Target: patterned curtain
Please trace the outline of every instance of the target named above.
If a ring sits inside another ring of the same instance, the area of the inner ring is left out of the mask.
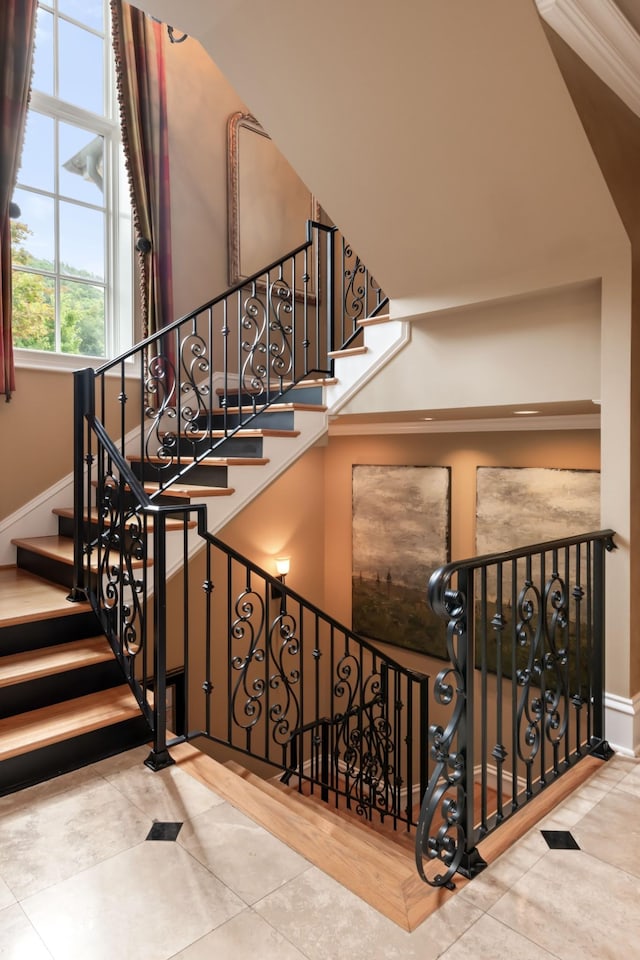
[[[111,0],[114,46],[123,140],[130,182],[137,250],[139,258],[143,337],[156,333],[173,320],[169,166],[165,68],[162,26],[123,0]],[[166,386],[170,388],[173,381],[172,369],[164,370],[164,358],[155,364],[155,376],[164,377]],[[166,344],[157,351],[171,361],[170,345]]]
[[[37,0],[0,0],[0,393],[4,393],[8,402],[15,387],[11,325],[12,301],[11,249],[9,209],[20,161],[31,83],[37,4]]]

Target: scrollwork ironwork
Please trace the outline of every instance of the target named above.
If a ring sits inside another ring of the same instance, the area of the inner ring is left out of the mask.
[[[234,653],[231,658],[231,669],[237,672],[238,676],[232,694],[231,709],[235,725],[245,730],[255,727],[261,719],[263,708],[262,704],[267,686],[263,668],[255,672],[255,666],[265,662],[265,648],[259,644],[264,634],[264,602],[257,593],[248,588],[236,600],[234,605],[235,617],[231,624],[230,632],[233,649],[244,643],[244,649],[239,653]]]
[[[142,648],[144,632],[143,625],[144,620],[143,599],[145,592],[146,533],[142,517],[137,508],[128,505],[125,487],[120,478],[113,470],[106,473],[101,498],[97,503],[98,515],[98,536],[91,554],[96,554],[98,559],[98,587],[102,601],[101,606],[113,627],[113,638],[119,645],[121,656],[131,658],[139,654]]]
[[[269,642],[272,662],[276,668],[269,678],[270,691],[276,694],[275,702],[272,695],[269,710],[269,719],[273,725],[271,734],[275,743],[283,745],[289,742],[293,731],[299,727],[301,719],[300,703],[295,691],[301,680],[300,659],[300,642],[296,632],[297,628],[296,621],[286,610],[282,610],[270,625]]]
[[[555,751],[565,736],[568,722],[567,651],[558,645],[557,638],[567,625],[567,590],[564,582],[555,571],[545,585],[542,593],[530,580],[526,580],[519,593],[517,610],[519,619],[516,628],[517,641],[521,648],[528,648],[527,665],[516,672],[517,682],[522,689],[517,708],[518,754],[527,772],[527,792],[531,793],[531,767],[541,747],[543,735]]]
[[[430,587],[430,599],[435,612],[447,615],[447,648],[450,664],[439,673],[434,683],[434,698],[439,705],[453,708],[446,726],[432,724],[429,729],[430,752],[435,765],[423,798],[416,834],[416,863],[420,877],[432,887],[450,886],[465,853],[467,842],[464,815],[466,805],[465,768],[464,754],[457,742],[466,699],[466,682],[465,675],[467,627],[466,596],[459,590],[452,590],[442,583],[437,594],[432,591],[433,578]],[[444,872],[434,876],[427,873],[426,863],[436,861],[444,866]]]

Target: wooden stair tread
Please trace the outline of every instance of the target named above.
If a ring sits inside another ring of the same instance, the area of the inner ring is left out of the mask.
[[[210,456],[197,461],[197,466],[260,466],[268,464],[270,462],[268,458],[256,457],[220,457]],[[168,464],[165,459],[157,457],[148,457],[142,458],[137,456],[133,456],[129,458],[132,462],[141,462],[155,464]],[[190,465],[193,461],[183,456],[180,460],[176,459],[175,467]]]
[[[128,686],[119,686],[36,710],[0,719],[0,761],[24,754],[58,742],[139,716],[140,710]]]
[[[58,535],[53,536],[26,538],[16,538],[11,541],[15,546],[71,566],[74,562],[74,544],[71,538]],[[144,565],[143,561],[131,558],[131,565],[136,568]],[[149,558],[146,563],[149,567],[152,562]],[[92,561],[92,568],[95,568]]]
[[[328,357],[337,359],[338,358],[345,358],[355,356],[363,355],[368,352],[368,348],[365,346],[360,346],[356,347],[352,347],[340,350],[331,351],[328,353]]]
[[[381,314],[370,317],[362,318],[356,322],[356,327],[366,327],[389,322],[391,318],[389,314]]]
[[[28,622],[84,613],[91,611],[91,605],[87,602],[71,602],[67,599],[69,589],[50,582],[17,567],[0,568],[0,627]]]
[[[223,487],[213,487],[198,485],[183,486],[183,485],[172,484],[162,489],[161,494],[182,499],[189,499],[222,496],[229,496],[235,494],[235,488]],[[158,492],[158,484],[146,482],[143,486],[144,491],[149,494],[153,494]]]
[[[79,668],[113,660],[113,653],[105,637],[97,637],[88,639],[78,640],[5,656],[0,658],[0,688]]]
[[[72,507],[65,508],[60,507],[52,509],[53,514],[64,518],[70,519],[74,519],[74,511]],[[166,520],[166,530],[181,530],[183,527],[183,522],[178,519],[173,519],[169,517]],[[97,523],[99,519],[98,511],[93,508],[86,518],[89,522]],[[153,531],[153,517],[147,518],[147,530]],[[196,527],[196,521],[188,521],[187,524],[190,528]],[[109,518],[104,518],[105,525],[110,525]]]

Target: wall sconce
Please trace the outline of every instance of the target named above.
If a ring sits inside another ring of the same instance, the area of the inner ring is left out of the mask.
[[[284,585],[286,577],[290,570],[290,557],[277,557],[275,560],[277,579]],[[278,599],[284,602],[284,596],[282,591],[277,584],[272,584],[271,596],[274,601]]]

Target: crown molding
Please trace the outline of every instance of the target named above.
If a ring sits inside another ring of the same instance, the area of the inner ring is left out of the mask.
[[[457,420],[453,421],[417,421],[395,422],[340,423],[340,416],[329,423],[329,436],[354,436],[395,434],[460,433],[518,431],[576,430],[581,429],[600,430],[600,414],[580,414],[563,416],[547,416]]]
[[[601,79],[613,90],[636,115],[640,116],[640,36],[621,11],[612,0],[535,0],[541,16]]]

